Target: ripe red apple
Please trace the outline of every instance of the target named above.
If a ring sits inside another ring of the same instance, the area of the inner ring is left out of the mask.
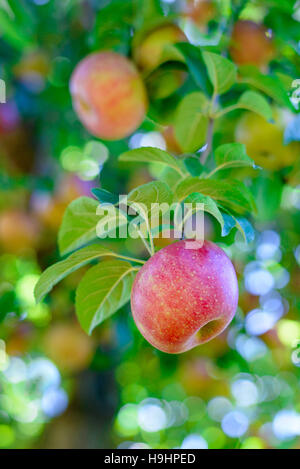
[[[234,62],[239,65],[255,65],[259,67],[263,66],[269,63],[274,53],[274,47],[272,39],[267,36],[267,31],[264,26],[251,21],[247,21],[239,20],[234,26],[231,38],[230,54]]]
[[[107,51],[88,55],[76,67],[71,78],[70,85],[74,108],[84,126],[95,136],[108,140],[116,140],[121,139],[129,135],[137,129],[143,120],[147,109],[147,98],[145,88],[142,80],[134,65],[125,57],[115,52]]]
[[[132,313],[137,326],[144,337],[155,347],[162,351],[169,353],[181,353],[210,340],[222,332],[231,321],[236,311],[238,299],[238,287],[236,275],[233,265],[223,250],[211,242],[205,241],[202,248],[200,242],[189,240],[183,240],[170,245],[162,249],[149,259],[138,273],[134,283],[131,298]]]

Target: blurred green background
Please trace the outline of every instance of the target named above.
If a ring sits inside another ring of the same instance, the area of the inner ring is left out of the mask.
[[[300,5],[295,1],[233,2],[227,1],[213,2],[214,13],[196,23],[183,15],[183,1],[35,0],[5,0],[0,3],[0,78],[6,83],[6,103],[0,103],[0,448],[300,448],[300,442],[300,213],[299,146],[294,147],[292,160],[286,161],[285,147],[274,149],[275,159],[261,171],[245,170],[244,176],[256,199],[259,210],[252,220],[256,238],[248,246],[235,231],[223,239],[212,218],[205,217],[206,237],[220,244],[233,261],[239,277],[240,300],[237,314],[229,328],[216,339],[183,355],[167,355],[156,350],[143,339],[132,320],[129,305],[108,320],[89,337],[79,327],[74,312],[74,291],[82,274],[82,269],[63,281],[42,303],[35,305],[33,290],[41,272],[59,258],[55,237],[68,202],[81,195],[90,195],[91,188],[100,186],[115,193],[123,193],[153,178],[158,167],[119,165],[116,158],[125,149],[148,145],[169,148],[170,142],[156,121],[166,125],[176,104],[190,83],[166,100],[152,100],[149,115],[140,129],[128,139],[116,142],[104,142],[96,156],[89,153],[87,144],[94,139],[83,128],[72,109],[68,85],[70,74],[79,60],[93,50],[112,48],[129,55],[134,25],[138,25],[140,16],[153,15],[153,9],[177,22],[194,43],[214,47],[228,42],[225,23],[233,22],[234,15],[260,22],[273,29],[277,53],[269,67],[293,79],[299,78]],[[215,135],[216,142],[225,143],[260,124],[235,111],[221,121]],[[116,251],[144,256],[143,245],[134,240],[109,240]],[[280,140],[294,116],[278,108]],[[266,130],[256,137],[252,152],[263,138],[273,141]],[[299,141],[299,119],[293,126]]]

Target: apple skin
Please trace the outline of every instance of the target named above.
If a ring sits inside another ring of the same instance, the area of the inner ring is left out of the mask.
[[[108,51],[97,53],[92,53],[79,62],[72,75],[70,83],[70,90],[73,102],[73,106],[80,120],[90,133],[105,140],[117,140],[127,137],[139,127],[145,116],[148,102],[145,88],[142,80],[134,65],[125,57],[117,53]]]
[[[131,305],[133,317],[138,328],[145,339],[158,349],[167,353],[182,353],[208,341],[220,334],[230,323],[236,311],[238,300],[238,285],[235,270],[230,260],[222,249],[210,241],[205,241],[203,245],[199,241],[183,240],[170,245],[162,249],[149,259],[137,274],[133,287],[131,297]]]
[[[264,26],[248,20],[239,20],[234,26],[231,38],[230,54],[234,62],[239,65],[254,65],[261,67],[268,64],[274,54],[274,47],[272,39],[266,35],[267,31]]]

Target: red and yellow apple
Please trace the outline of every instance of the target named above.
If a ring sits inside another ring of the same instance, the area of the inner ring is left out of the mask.
[[[133,50],[133,56],[135,61],[140,69],[148,71],[158,67],[161,63],[165,62],[167,58],[164,54],[167,46],[174,44],[178,42],[184,42],[188,40],[182,30],[176,24],[165,24],[147,33],[143,39],[137,43]]]
[[[272,39],[267,34],[267,29],[262,25],[251,21],[241,20],[234,25],[231,37],[230,55],[235,63],[239,65],[254,65],[261,67],[268,64],[272,58],[274,53],[274,47]]]
[[[147,108],[147,98],[145,88],[142,80],[134,65],[126,57],[111,51],[90,54],[79,63],[73,72],[70,83],[70,88],[74,108],[80,120],[90,133],[100,138],[108,140],[118,140],[126,137],[136,130],[143,121]]]
[[[223,331],[231,321],[236,311],[238,299],[238,287],[236,275],[233,265],[223,250],[211,242],[205,241],[203,245],[199,241],[183,240],[170,245],[162,249],[149,259],[138,273],[133,286],[131,297],[131,305],[133,317],[138,328],[147,341],[160,350],[169,353],[180,353],[211,340]]]

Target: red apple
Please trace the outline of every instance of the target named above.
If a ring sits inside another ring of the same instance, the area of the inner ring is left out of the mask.
[[[149,259],[139,272],[134,283],[131,298],[132,313],[137,326],[144,337],[155,347],[162,351],[169,353],[179,353],[184,352],[215,337],[225,329],[231,321],[236,311],[238,300],[238,286],[235,270],[230,260],[221,248],[206,240],[202,246],[198,241],[184,240],[170,245],[162,249]]]
[[[74,108],[84,126],[95,136],[108,140],[116,140],[121,139],[129,135],[137,129],[143,120],[147,109],[147,98],[145,88],[142,80],[134,65],[125,57],[115,52],[106,51],[104,52],[90,54],[78,64],[71,78],[70,87]]]

